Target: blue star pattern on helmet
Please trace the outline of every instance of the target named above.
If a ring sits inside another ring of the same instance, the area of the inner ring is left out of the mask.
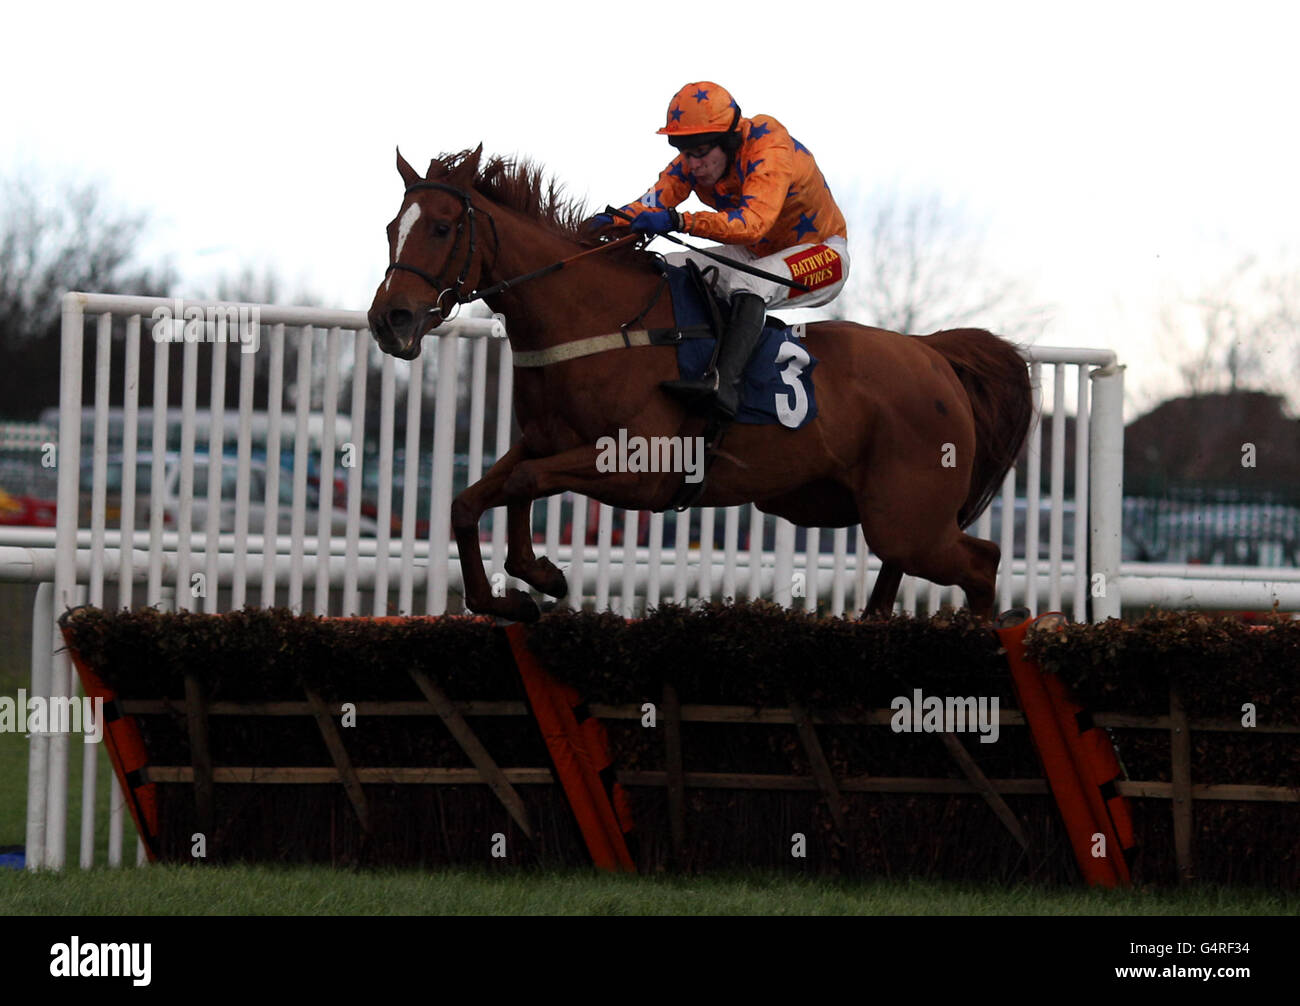
[[[670,114],[674,122],[680,121],[684,112],[679,106],[671,110]]]
[[[770,127],[765,123],[754,122],[751,126],[748,136],[751,140],[760,138],[771,132]]]
[[[813,219],[818,215],[816,210],[811,215],[805,214],[800,214],[800,218],[794,228],[796,235],[796,239],[801,240],[805,234],[817,230]]]
[[[795,152],[811,153],[808,148],[801,144],[798,140],[791,137],[794,147]]]
[[[708,99],[710,93],[706,90],[700,87],[693,95],[697,102],[702,102]]]

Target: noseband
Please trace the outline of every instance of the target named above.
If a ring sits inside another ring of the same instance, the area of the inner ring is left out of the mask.
[[[462,212],[457,221],[456,237],[447,259],[448,264],[452,262],[468,222],[468,244],[466,254],[454,286],[445,287],[442,277],[447,270],[446,264],[436,277],[418,267],[400,262],[393,262],[386,269],[385,276],[396,270],[411,272],[427,282],[438,292],[434,308],[448,321],[452,316],[442,308],[444,297],[451,296],[451,309],[478,297],[477,292],[466,295],[463,289],[474,259],[477,237],[476,211],[469,193],[453,185],[434,181],[421,181],[408,186],[405,191],[406,195],[422,190],[437,190],[456,196],[462,202]],[[497,239],[495,222],[489,212],[487,216],[492,229],[495,242]]]

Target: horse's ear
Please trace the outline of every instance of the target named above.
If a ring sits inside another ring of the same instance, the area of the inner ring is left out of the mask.
[[[462,186],[470,186],[477,176],[482,153],[482,142],[473,151],[463,151],[454,167],[448,174],[449,180],[454,184]]]
[[[398,147],[396,157],[397,168],[407,188],[421,180],[418,172],[403,158]]]
[[[476,176],[479,169],[483,148],[481,141],[465,160],[464,167],[471,177]]]

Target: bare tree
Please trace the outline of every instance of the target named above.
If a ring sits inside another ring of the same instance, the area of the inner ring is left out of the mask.
[[[852,268],[847,288],[833,306],[834,313],[870,325],[913,334],[972,324],[1029,341],[1040,334],[1046,318],[1046,308],[1032,303],[1019,282],[999,274],[984,248],[984,233],[956,206],[946,203],[936,192],[905,198],[895,192],[879,191],[846,205]]]
[[[0,414],[16,418],[35,418],[42,408],[58,402],[61,295],[70,290],[105,291],[165,296],[175,280],[169,266],[143,266],[136,263],[137,245],[146,223],[145,216],[119,213],[105,207],[95,186],[67,187],[53,202],[42,199],[30,182],[18,178],[0,184]]]
[[[1184,391],[1194,395],[1250,389],[1266,390],[1290,396],[1299,405],[1293,380],[1300,364],[1300,269],[1281,267],[1265,268],[1256,256],[1248,256],[1219,280],[1194,296],[1163,306],[1160,317],[1160,342],[1175,364]]]

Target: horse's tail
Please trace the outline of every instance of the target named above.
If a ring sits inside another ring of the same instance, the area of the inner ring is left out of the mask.
[[[976,429],[976,456],[969,493],[958,514],[958,524],[964,528],[978,518],[999,490],[1006,473],[1014,464],[1033,420],[1033,400],[1027,365],[1013,344],[983,329],[956,329],[942,331],[920,338],[946,358],[964,387],[971,405]]]

